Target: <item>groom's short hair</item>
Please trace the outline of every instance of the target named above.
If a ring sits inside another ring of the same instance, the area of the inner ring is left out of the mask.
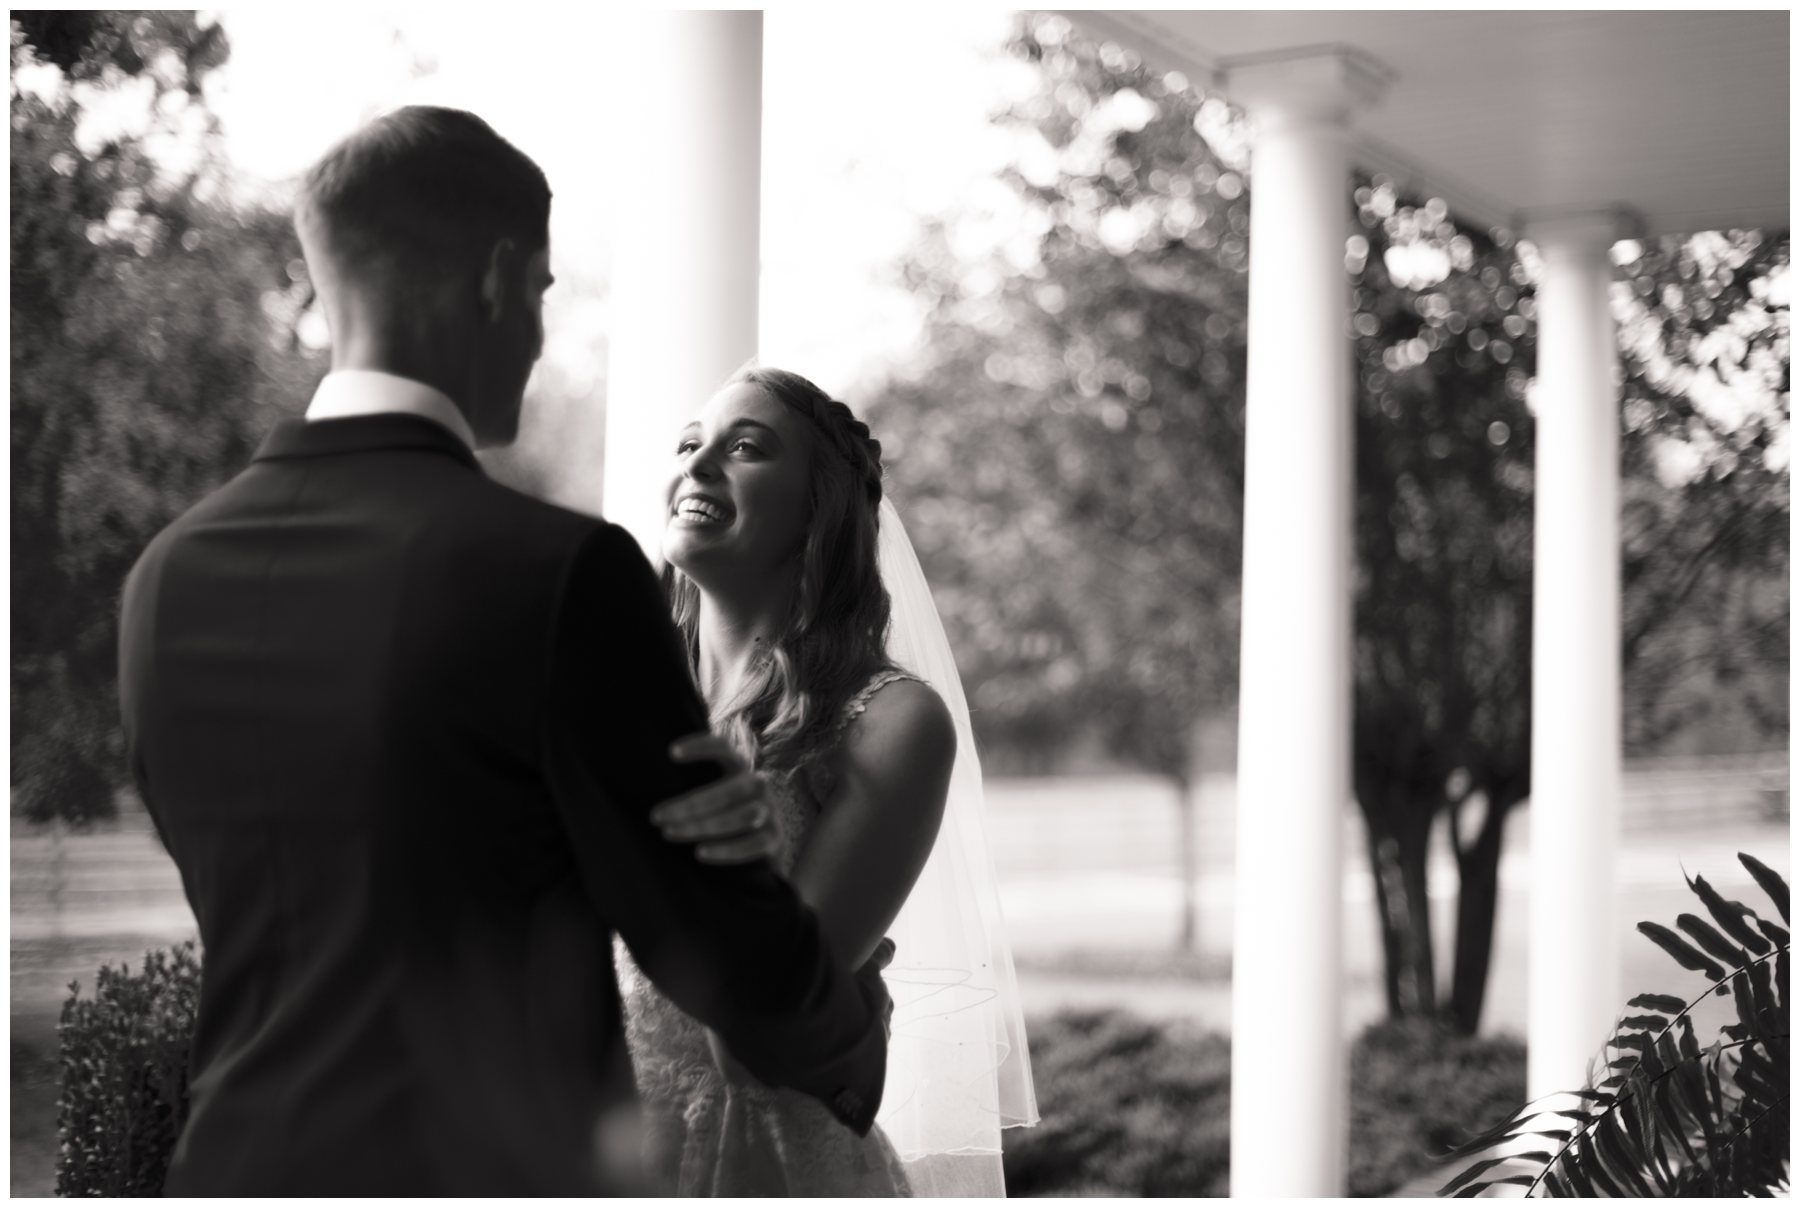
[[[406,106],[379,117],[340,141],[307,173],[295,209],[295,222],[304,240],[311,236],[336,263],[354,271],[356,266],[383,267],[426,277],[477,263],[500,239],[509,237],[532,249],[547,245],[551,190],[540,167],[473,113],[440,107]]]

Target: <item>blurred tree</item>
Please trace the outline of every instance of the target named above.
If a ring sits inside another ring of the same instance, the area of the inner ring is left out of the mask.
[[[1390,1008],[1395,1015],[1444,1013],[1470,1033],[1478,1026],[1491,956],[1503,830],[1509,811],[1529,794],[1533,422],[1526,400],[1535,334],[1530,249],[1513,249],[1508,233],[1470,234],[1450,222],[1441,204],[1405,205],[1387,182],[1369,182],[1355,192],[1362,233],[1349,242],[1359,374],[1356,794],[1369,831]],[[1624,278],[1614,288],[1623,359],[1622,544],[1624,720],[1627,751],[1644,754],[1715,716],[1736,730],[1733,749],[1764,745],[1787,730],[1786,238],[1742,231],[1619,246]],[[1434,968],[1426,874],[1433,821],[1445,812],[1459,879],[1453,967],[1445,996]],[[1729,394],[1708,394],[1707,374]]]
[[[1439,1006],[1426,877],[1434,820],[1448,808],[1461,881],[1451,1004],[1472,986],[1465,1029],[1472,1032],[1485,984],[1498,882],[1498,861],[1506,814],[1528,791],[1532,540],[1532,417],[1527,405],[1532,303],[1509,238],[1465,233],[1450,222],[1442,204],[1406,205],[1387,181],[1361,181],[1354,193],[1360,233],[1346,243],[1354,309],[1351,320],[1357,365],[1355,698],[1353,780],[1376,890],[1389,1010],[1394,1017],[1437,1015]]]
[[[1136,70],[1098,89],[1095,54],[1024,35],[1012,47],[1040,68],[1035,92],[1006,117],[1028,165],[1007,172],[993,228],[1036,232],[969,260],[966,229],[944,224],[930,230],[904,271],[907,287],[933,301],[925,349],[869,407],[888,454],[889,472],[970,685],[975,722],[994,768],[1038,770],[1078,746],[1175,780],[1186,870],[1195,863],[1189,792],[1198,722],[1232,705],[1238,654],[1236,580],[1241,534],[1246,211],[1218,154],[1192,134],[1197,100],[1181,86]],[[1183,925],[1192,940],[1192,899]]]
[[[1790,243],[1786,230],[1714,232],[1621,245],[1613,301],[1624,350],[1624,657],[1627,674],[1626,749],[1652,752],[1694,733],[1704,733],[1710,749],[1755,750],[1788,730]]]
[[[203,83],[230,50],[220,26],[193,12],[13,12],[11,236],[13,795],[15,813],[80,820],[111,813],[113,790],[122,783],[115,680],[117,594],[129,567],[152,534],[246,462],[280,407],[295,407],[324,366],[295,336],[311,291],[287,217],[272,208],[232,197],[215,149],[216,123],[204,103]]]
[[[870,407],[891,454],[891,476],[972,691],[975,723],[995,767],[1046,770],[1086,743],[1137,766],[1182,778],[1197,720],[1235,701],[1241,518],[1246,170],[1240,129],[1226,103],[1146,70],[1128,50],[1085,42],[1059,16],[1022,15],[1008,49],[1030,77],[999,122],[1018,141],[1004,188],[958,220],[926,228],[905,280],[929,304],[923,352]],[[1472,1032],[1485,994],[1505,817],[1529,792],[1532,491],[1533,252],[1504,231],[1466,232],[1437,200],[1411,201],[1381,178],[1358,181],[1345,229],[1357,381],[1356,789],[1375,877],[1391,1014],[1443,1015]],[[1626,360],[1624,598],[1629,749],[1644,752],[1693,721],[1695,666],[1711,671],[1710,698],[1767,738],[1786,729],[1786,546],[1787,239],[1745,234],[1697,236],[1633,249],[1616,302]],[[1426,872],[1433,821],[1447,812],[1460,878],[1454,970],[1446,996],[1433,968]]]

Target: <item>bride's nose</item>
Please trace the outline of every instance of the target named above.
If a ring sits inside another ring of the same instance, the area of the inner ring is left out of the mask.
[[[720,471],[710,451],[705,445],[694,451],[688,458],[682,468],[683,476],[697,481],[706,482],[716,481],[720,476]]]

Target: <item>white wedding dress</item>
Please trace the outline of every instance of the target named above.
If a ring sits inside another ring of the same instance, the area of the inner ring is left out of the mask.
[[[715,1061],[704,1026],[681,1011],[644,977],[622,942],[615,941],[619,982],[625,1010],[626,1036],[643,1107],[646,1165],[660,1185],[682,1196],[912,1196],[903,1161],[878,1125],[862,1138],[843,1125],[823,1104],[797,1091],[770,1088],[742,1073],[728,1079]],[[769,798],[779,816],[784,843],[776,865],[789,875],[830,786],[804,770],[770,775]],[[848,703],[836,727],[839,741],[878,690],[897,680],[915,678],[900,671],[878,673]]]
[[[957,750],[937,841],[888,934],[897,950],[883,976],[894,1003],[883,1103],[869,1137],[858,1138],[821,1104],[799,1093],[729,1080],[718,1068],[705,1030],[650,986],[620,945],[618,963],[629,1047],[644,1105],[650,1170],[683,1195],[903,1195],[964,1198],[1005,1196],[1001,1133],[1039,1122],[1021,1005],[985,828],[980,761],[960,676],[927,582],[898,514],[885,498],[879,510],[877,563],[893,607],[886,654],[899,671],[876,674],[848,703],[838,721],[838,741],[884,685],[911,678],[934,689],[949,710],[957,735]],[[770,795],[783,825],[782,872],[790,872],[831,786],[802,772],[771,776]]]

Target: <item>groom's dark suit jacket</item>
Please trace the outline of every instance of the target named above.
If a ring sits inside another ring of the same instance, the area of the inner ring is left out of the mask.
[[[249,468],[158,535],[127,580],[121,620],[121,694],[131,768],[198,916],[205,970],[191,1069],[192,1109],[166,1184],[169,1194],[600,1194],[631,1190],[637,1156],[635,1101],[608,938],[616,928],[649,976],[689,1013],[717,1029],[752,1073],[824,1099],[851,1128],[867,1131],[882,1091],[886,1049],[879,1019],[856,982],[829,956],[814,917],[766,863],[721,869],[662,839],[646,818],[651,805],[718,774],[667,760],[669,742],[707,726],[650,565],[623,529],[531,499],[490,481],[458,439],[426,419],[389,415],[279,425]]]

